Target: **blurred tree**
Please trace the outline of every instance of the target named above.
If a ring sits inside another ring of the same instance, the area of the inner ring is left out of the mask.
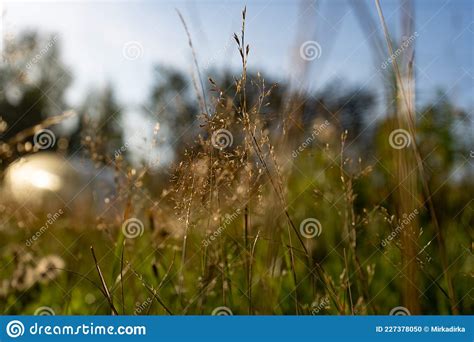
[[[155,67],[156,80],[153,86],[148,104],[144,106],[147,114],[151,120],[159,122],[164,131],[169,131],[169,135],[165,139],[175,153],[180,154],[184,151],[184,147],[193,144],[199,127],[197,117],[199,113],[198,107],[194,94],[191,80],[181,72],[175,69],[162,67]]]
[[[453,183],[461,180],[463,174],[460,170],[469,171],[461,165],[469,166],[466,162],[466,156],[469,156],[468,144],[470,144],[469,139],[469,118],[468,114],[460,110],[442,94],[438,97],[444,100],[428,105],[422,109],[418,125],[418,136],[420,152],[424,162],[426,175],[431,189],[436,189],[433,199],[440,220],[446,219],[450,219],[446,206],[452,207],[452,210],[462,207],[470,200],[470,196],[464,196],[463,193],[455,194],[451,194],[450,184],[446,181],[449,180]],[[446,202],[447,197],[451,201]]]
[[[360,138],[366,119],[375,104],[375,95],[368,90],[345,87],[337,83],[331,84],[318,93],[289,94],[288,84],[284,82],[277,84],[274,80],[267,78],[263,79],[260,74],[249,71],[247,78],[247,103],[251,106],[260,102],[263,93],[273,89],[263,101],[259,111],[264,129],[268,128],[272,134],[280,135],[282,119],[288,120],[290,140],[300,141],[302,137],[306,137],[312,133],[314,119],[319,118],[327,119],[338,127],[338,136],[346,129],[350,132],[348,139],[354,147],[365,148],[370,146],[371,135],[367,134]],[[166,126],[170,131],[168,141],[179,159],[185,147],[194,145],[198,133],[205,133],[200,130],[198,117],[200,113],[195,89],[193,89],[193,81],[183,73],[175,69],[157,67],[156,72],[158,76],[150,97],[149,103],[146,107],[148,114],[158,120],[162,126]],[[214,86],[210,83],[206,92],[213,91],[207,107],[214,108],[214,100],[222,96],[227,97],[234,108],[240,108],[240,97],[236,96],[237,90],[237,84],[234,74],[230,71],[212,71]],[[296,96],[298,100],[292,101]],[[239,111],[234,111],[237,116]],[[289,112],[288,117],[284,116]]]
[[[23,33],[18,38],[6,41],[4,55],[4,62],[0,64],[0,115],[6,123],[7,127],[0,135],[0,139],[7,141],[18,133],[39,123],[47,117],[60,114],[66,110],[64,96],[67,88],[71,81],[71,77],[68,71],[59,58],[59,42],[57,36],[43,37],[35,33]]]
[[[120,150],[124,144],[122,121],[122,110],[120,105],[117,101],[112,86],[108,85],[101,91],[92,91],[86,98],[79,111],[81,120],[76,130],[71,136],[71,146],[70,150],[72,154],[81,149],[82,144],[87,147],[92,159],[96,161],[106,161],[114,158],[116,152]]]
[[[375,96],[370,90],[357,87],[349,87],[345,86],[339,82],[334,82],[323,89],[323,90],[318,96],[317,102],[324,105],[321,109],[326,112],[325,116],[330,120],[337,121],[342,132],[348,130],[348,141],[364,148],[369,147],[370,136],[362,134],[367,131],[367,118],[375,103]]]

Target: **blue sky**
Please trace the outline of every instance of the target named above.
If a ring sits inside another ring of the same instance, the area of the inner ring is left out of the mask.
[[[58,34],[61,47],[62,59],[70,69],[74,80],[66,95],[71,105],[79,105],[89,91],[112,83],[125,115],[122,124],[128,135],[133,150],[147,154],[159,152],[143,144],[143,139],[151,142],[155,124],[144,118],[142,105],[146,103],[156,76],[153,71],[155,65],[172,66],[189,73],[192,67],[192,59],[186,36],[175,9],[181,11],[189,27],[204,77],[213,76],[215,70],[228,67],[239,73],[240,58],[231,34],[240,31],[242,9],[247,3],[247,41],[251,47],[248,67],[276,81],[289,80],[312,90],[319,90],[335,80],[348,87],[366,88],[380,94],[382,89],[381,64],[372,60],[370,39],[371,35],[383,36],[374,0],[355,0],[365,4],[376,29],[365,32],[360,25],[368,19],[356,16],[354,3],[349,0],[264,0],[242,1],[238,0],[204,1],[130,1],[14,0],[3,0],[3,33],[14,34],[26,29],[32,29],[47,34]],[[446,92],[452,101],[472,114],[474,106],[474,55],[473,51],[474,9],[472,0],[415,0],[415,30],[418,34],[414,42],[416,53],[416,81],[417,101],[418,105],[439,100],[439,90]],[[383,11],[393,38],[398,41],[401,34],[401,0],[381,0]],[[303,41],[316,40],[321,48],[320,58],[311,61],[304,75],[296,73],[296,64],[301,62],[298,52]],[[139,57],[131,59],[124,55],[124,46],[139,46]],[[384,115],[384,100],[380,95],[374,115],[378,118]],[[161,138],[172,140],[166,126],[161,123]],[[171,153],[161,153],[163,163],[171,158]],[[384,40],[383,51],[388,58]]]
[[[186,37],[175,10],[180,9],[188,23],[201,64],[207,74],[211,69],[225,66],[238,67],[239,57],[231,37],[232,33],[240,31],[240,13],[246,1],[58,1],[6,1],[5,27],[16,31],[28,28],[47,33],[59,33],[64,61],[71,69],[75,81],[67,96],[73,102],[78,102],[90,86],[99,87],[110,81],[116,87],[120,99],[129,105],[138,104],[146,100],[153,80],[153,65],[160,64],[178,67],[186,71],[192,66]],[[373,76],[379,66],[372,61],[366,35],[359,25],[352,5],[346,0],[316,1],[316,6],[307,6],[311,1],[271,0],[248,1],[247,41],[251,44],[250,67],[278,79],[290,77],[298,29],[303,26],[304,35],[319,42],[322,49],[321,58],[312,62],[310,73],[307,77],[309,86],[318,89],[334,79],[341,79],[348,84],[378,88]],[[416,41],[417,85],[420,101],[433,99],[436,89],[447,89],[454,100],[466,107],[472,108],[473,78],[473,3],[467,0],[415,0],[416,29],[420,33]],[[400,35],[400,1],[384,1],[382,6],[394,38]],[[135,60],[128,60],[122,56],[123,45],[130,41],[138,41],[143,48],[141,57]],[[364,1],[379,29],[380,29],[374,1]]]

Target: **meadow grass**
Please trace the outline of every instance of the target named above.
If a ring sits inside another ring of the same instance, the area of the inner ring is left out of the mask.
[[[43,233],[30,247],[23,242],[37,230],[37,225],[48,213],[36,214],[37,221],[26,219],[9,204],[2,205],[4,224],[2,254],[0,309],[4,314],[33,314],[38,307],[48,306],[58,314],[208,314],[225,313],[258,315],[269,314],[388,314],[393,307],[404,306],[412,313],[439,314],[467,313],[474,308],[466,281],[472,274],[472,256],[457,248],[469,240],[468,227],[473,218],[468,209],[439,223],[437,198],[424,169],[424,157],[418,146],[415,112],[412,90],[404,89],[405,79],[414,78],[412,70],[394,65],[394,85],[399,93],[395,116],[379,131],[376,155],[383,162],[373,162],[351,152],[350,132],[342,128],[337,112],[329,112],[325,124],[318,123],[308,132],[302,119],[302,94],[289,92],[271,128],[262,114],[277,85],[268,85],[260,74],[249,80],[248,65],[252,50],[245,33],[246,13],[243,9],[241,32],[234,37],[241,60],[241,71],[229,89],[221,89],[219,82],[210,77],[206,86],[199,69],[197,54],[183,16],[179,14],[187,35],[194,62],[194,87],[201,112],[198,118],[201,129],[194,145],[187,148],[160,191],[150,188],[154,176],[150,169],[134,167],[121,158],[106,156],[99,160],[116,172],[116,195],[111,206],[119,209],[121,215],[80,222],[68,212]],[[413,138],[411,150],[393,150],[386,141],[391,128],[406,128]],[[43,258],[59,254],[65,265],[49,259],[46,268],[41,266]],[[393,54],[390,37],[378,4],[389,50]],[[16,138],[15,144],[37,131],[37,127]],[[249,93],[258,94],[251,103]],[[407,222],[407,214],[417,211]]]

